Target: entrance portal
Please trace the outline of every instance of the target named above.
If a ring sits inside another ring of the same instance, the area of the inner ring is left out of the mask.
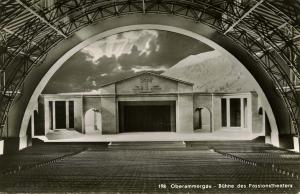
[[[101,114],[98,109],[92,108],[85,113],[85,133],[87,134],[97,132],[102,133],[102,118]]]
[[[161,132],[165,131],[168,132],[175,131],[175,102],[119,102],[119,120],[120,132],[156,132],[160,131]]]

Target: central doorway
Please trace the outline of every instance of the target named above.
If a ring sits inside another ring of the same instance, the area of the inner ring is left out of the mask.
[[[157,101],[159,102],[154,101],[148,102],[150,101],[137,101],[135,102],[119,102],[119,126],[120,132],[168,132],[175,131],[175,101]]]

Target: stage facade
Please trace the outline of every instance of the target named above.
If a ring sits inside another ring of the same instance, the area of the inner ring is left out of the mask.
[[[213,133],[219,130],[226,129],[235,131],[237,130],[255,133],[264,133],[266,129],[266,117],[255,92],[241,93],[201,93],[193,91],[193,83],[188,82],[170,77],[149,72],[145,72],[134,76],[104,85],[98,90],[93,92],[83,93],[44,94],[39,97],[39,113],[37,118],[38,127],[33,130],[34,135],[40,136],[45,135],[54,130],[73,130],[82,134],[113,134],[133,132],[165,132],[188,133]]]

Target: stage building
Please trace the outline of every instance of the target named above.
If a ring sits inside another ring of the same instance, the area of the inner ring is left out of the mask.
[[[82,134],[114,134],[132,132],[165,132],[188,133],[213,133],[219,130],[226,129],[233,132],[238,130],[253,133],[264,134],[263,112],[260,108],[259,98],[255,92],[241,93],[206,93],[194,92],[192,83],[170,77],[149,72],[145,72],[134,76],[104,85],[96,92],[82,93],[42,94],[39,99],[39,113],[37,118],[39,126],[33,132],[36,136],[46,135],[54,130],[61,130],[76,131]]]

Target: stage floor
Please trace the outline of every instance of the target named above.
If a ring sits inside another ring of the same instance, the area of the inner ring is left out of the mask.
[[[110,142],[133,141],[215,141],[238,140],[251,140],[257,138],[261,134],[254,134],[248,131],[243,130],[224,129],[209,133],[203,133],[199,132],[191,133],[186,133],[164,132],[139,132],[123,133],[108,135],[103,135],[97,132],[89,134],[82,134],[77,132],[65,130],[57,130],[53,132],[48,133],[47,136],[36,136],[34,137],[46,142]]]

